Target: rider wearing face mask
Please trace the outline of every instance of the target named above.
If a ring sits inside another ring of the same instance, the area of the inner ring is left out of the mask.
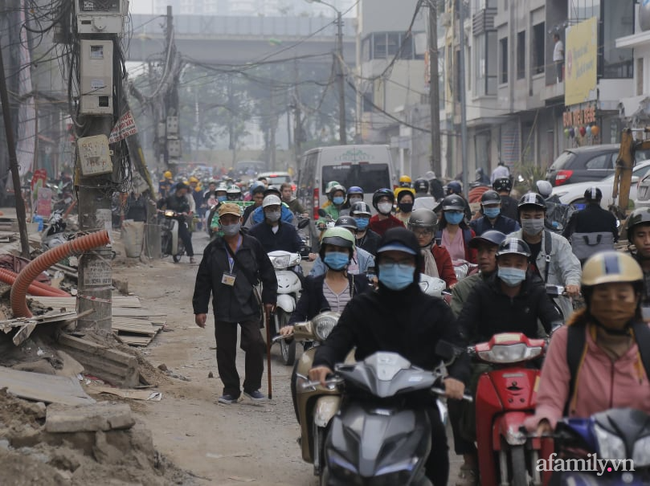
[[[554,333],[545,359],[538,391],[535,416],[526,420],[525,425],[530,432],[544,433],[554,429],[558,420],[564,416],[584,418],[612,408],[629,407],[650,413],[650,383],[648,377],[649,362],[647,352],[650,340],[650,331],[641,318],[640,306],[643,284],[643,272],[631,256],[613,251],[599,253],[587,260],[583,269],[582,286],[586,307],[574,313],[568,323]],[[570,353],[576,358],[571,366]]]
[[[470,222],[469,226],[473,229],[478,237],[487,231],[495,230],[505,234],[509,234],[520,229],[519,223],[501,214],[501,199],[498,193],[492,190],[487,190],[481,197],[481,209],[483,216]]]
[[[356,242],[356,246],[365,250],[374,256],[376,256],[378,245],[381,238],[377,233],[369,229],[369,224],[371,216],[372,216],[370,207],[365,202],[356,202],[350,209],[350,214],[355,220],[357,224]]]
[[[322,382],[333,369],[335,364],[343,362],[349,351],[356,347],[355,357],[358,362],[378,351],[397,352],[415,365],[428,370],[434,369],[442,360],[434,353],[438,340],[446,340],[461,346],[465,345],[449,308],[441,299],[424,294],[418,285],[421,262],[420,248],[417,239],[413,233],[404,228],[395,228],[387,231],[379,245],[377,266],[379,283],[378,291],[356,295],[345,308],[336,326],[324,344],[318,347],[309,377]],[[432,430],[431,452],[425,466],[426,474],[435,486],[447,486],[449,468],[446,433],[433,398],[428,392],[421,396],[422,403],[429,411]],[[449,377],[444,380],[447,396],[454,399],[460,399],[464,390],[463,382],[468,376],[469,367],[468,358],[464,355],[449,366]]]
[[[370,229],[381,236],[389,229],[399,227],[404,227],[404,224],[398,219],[391,214],[395,200],[395,197],[392,190],[385,188],[377,190],[373,195],[373,207],[377,210],[377,214],[370,218],[369,227]]]
[[[531,270],[539,276],[543,282],[548,284],[564,286],[569,297],[576,297],[580,294],[581,263],[574,255],[570,244],[564,237],[545,229],[546,202],[541,195],[534,193],[528,193],[521,198],[518,206],[519,218],[522,229],[507,236],[523,239],[531,249]],[[572,313],[573,309],[570,299],[566,297],[560,297],[555,300],[561,309],[564,316],[567,317]]]
[[[355,203],[364,202],[364,192],[362,188],[358,186],[350,186],[347,190],[347,196],[345,202],[342,207],[339,216],[349,216],[351,208]]]
[[[630,253],[640,265],[643,272],[644,280],[644,286],[641,303],[644,314],[650,314],[650,208],[638,208],[629,216],[627,224],[627,238],[630,246],[628,249]],[[647,319],[647,315],[643,316]]]
[[[415,191],[410,188],[400,188],[395,191],[396,193],[397,207],[396,218],[399,219],[405,226],[408,222],[410,217],[413,210],[414,202],[414,197]]]
[[[262,206],[265,218],[264,221],[252,227],[249,232],[249,235],[255,238],[262,244],[264,251],[268,253],[272,251],[282,250],[294,253],[299,252],[302,244],[301,239],[296,229],[293,225],[281,221],[281,209],[282,203],[279,197],[275,195],[265,196]]]
[[[298,222],[295,214],[291,211],[286,203],[282,202],[281,198],[282,194],[278,188],[274,186],[270,186],[265,189],[263,194],[264,198],[270,195],[277,196],[281,203],[280,207],[281,215],[281,221],[284,223],[288,223],[296,227]],[[256,224],[263,222],[265,218],[263,207],[258,207],[253,210],[251,215],[244,225],[245,228],[251,228]]]
[[[441,203],[442,213],[442,217],[439,223],[439,229],[436,235],[436,239],[447,249],[454,263],[463,260],[476,264],[476,251],[470,248],[469,244],[475,234],[465,222],[464,217],[465,202],[461,196],[454,194],[445,197]]]
[[[346,189],[341,184],[336,183],[329,185],[329,190],[327,194],[329,204],[323,206],[322,208],[329,217],[330,218],[322,218],[318,220],[317,224],[320,229],[324,230],[327,226],[328,219],[335,221],[339,218],[342,209],[346,199]]]

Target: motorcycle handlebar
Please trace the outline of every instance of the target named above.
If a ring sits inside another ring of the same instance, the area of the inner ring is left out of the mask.
[[[433,393],[439,396],[444,396],[446,395],[446,391],[444,389],[435,387],[431,389],[432,393]],[[464,394],[463,396],[463,400],[465,400],[471,403],[473,402],[473,396],[472,396],[468,394]]]
[[[325,380],[325,388],[333,389],[342,384],[344,380],[342,378],[334,376]],[[313,381],[309,380],[301,385],[303,390],[309,389],[313,389],[321,385],[321,381]]]

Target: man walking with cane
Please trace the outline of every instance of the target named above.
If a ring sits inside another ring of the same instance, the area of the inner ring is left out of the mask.
[[[260,331],[261,312],[271,313],[275,306],[277,294],[277,282],[272,264],[258,241],[254,238],[241,233],[241,209],[237,204],[225,203],[219,207],[218,215],[224,236],[215,238],[206,248],[197,274],[193,299],[195,323],[205,329],[210,296],[212,293],[217,349],[217,361],[219,373],[224,386],[223,395],[218,399],[218,403],[229,404],[236,403],[241,397],[240,380],[236,365],[237,325],[241,326],[241,348],[245,353],[245,379],[243,385],[244,395],[255,401],[263,401],[267,398],[260,392],[265,346]],[[262,285],[261,297],[256,286],[260,281]]]

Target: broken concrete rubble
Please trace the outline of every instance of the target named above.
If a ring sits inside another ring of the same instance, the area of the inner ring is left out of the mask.
[[[131,414],[131,409],[127,404],[110,402],[102,402],[89,405],[70,407],[52,405],[47,408],[45,427],[46,432],[57,433],[93,432],[126,429],[131,428],[135,422]]]

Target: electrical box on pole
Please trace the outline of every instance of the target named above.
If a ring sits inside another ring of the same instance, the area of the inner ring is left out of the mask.
[[[128,13],[129,2],[126,0],[74,0],[76,9],[77,31],[80,34],[111,34],[122,35],[124,27],[124,20]]]
[[[113,115],[113,42],[109,40],[96,40],[82,39],[80,42],[81,46],[80,67],[81,84],[80,95],[80,113],[86,115]]]

